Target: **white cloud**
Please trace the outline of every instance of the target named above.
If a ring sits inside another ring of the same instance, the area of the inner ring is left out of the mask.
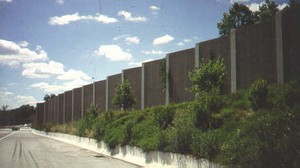
[[[90,83],[90,81],[88,81],[81,79],[77,79],[75,80],[65,81],[65,82],[58,84],[50,84],[45,82],[35,83],[31,85],[30,84],[30,88],[37,88],[42,90],[47,93],[55,93],[57,94],[64,91],[71,90],[78,87],[83,87],[81,86],[86,85]]]
[[[18,103],[18,104],[22,105],[26,104],[35,105],[37,101],[33,96],[25,96],[19,95],[15,97],[15,98]]]
[[[153,14],[158,14],[158,11],[161,9],[158,7],[153,5],[148,8],[152,11]]]
[[[9,96],[13,96],[14,94],[12,92],[6,91],[0,91],[0,98],[4,98]]]
[[[39,46],[38,45],[35,51],[33,51],[27,48],[20,46],[22,45],[17,44],[14,42],[1,39],[0,40],[0,64],[7,65],[11,66],[12,67],[16,66],[20,64],[25,63],[37,61],[44,61],[48,59],[47,53]]]
[[[161,9],[158,7],[153,5],[149,7],[149,9],[155,11],[159,11]]]
[[[51,85],[45,82],[39,82],[41,83],[36,83],[29,86],[32,88],[37,88],[42,90],[47,93],[56,93],[56,92],[64,90],[64,87],[61,85]]]
[[[130,35],[126,34],[123,34],[125,35],[119,35],[114,37],[113,40],[116,41],[122,39],[124,39]]]
[[[259,11],[259,7],[263,5],[264,3],[265,5],[265,1],[264,1],[260,3],[252,3],[248,5],[246,5],[251,11],[255,12]],[[277,8],[280,10],[284,9],[287,5],[288,7],[288,4],[286,3],[284,3],[280,5],[279,4]]]
[[[153,61],[155,59],[147,59],[139,62],[135,62],[133,61],[128,63],[129,66],[136,67],[142,66],[142,63]]]
[[[280,10],[284,10],[283,9],[288,6],[288,4],[287,3],[284,3],[279,5],[278,6],[277,8]]]
[[[255,12],[259,11],[259,7],[265,2],[260,2],[262,3],[252,3],[246,6],[252,11]]]
[[[132,55],[130,53],[123,51],[123,49],[117,45],[101,45],[98,50],[95,51],[95,53],[99,56],[104,56],[112,61],[119,61],[126,60],[130,60],[132,59]]]
[[[78,13],[74,13],[74,14],[59,16],[55,16],[50,18],[49,23],[51,25],[65,25],[70,23],[71,22],[80,21],[78,20],[88,19],[84,16],[80,16]]]
[[[9,110],[10,109],[13,109],[21,106],[26,104],[35,105],[37,101],[36,100],[33,96],[15,95],[14,93],[7,91],[0,91],[0,101],[2,104],[3,105],[8,105]]]
[[[86,16],[82,16],[78,14],[80,13],[73,13],[75,14],[71,14],[60,16],[55,16],[50,18],[48,23],[51,25],[62,25],[71,24],[69,23],[78,21],[83,20],[92,20],[100,22],[106,24],[118,22],[118,20],[114,18],[106,16],[107,15],[101,15],[98,13],[97,12],[95,16],[88,15]]]
[[[131,36],[133,37],[126,37],[125,40],[127,44],[139,44],[140,40],[140,38],[136,36]]]
[[[23,64],[23,66],[24,70],[23,70],[22,74],[24,77],[33,78],[48,78],[52,75],[55,75],[64,74],[64,65],[60,63],[53,61],[48,62],[50,63],[29,63]]]
[[[50,63],[28,63],[23,65],[24,70],[23,70],[22,74],[24,77],[31,78],[55,78],[62,84],[49,84],[44,82],[36,83],[31,85],[30,88],[38,88],[43,90],[48,93],[58,92],[59,91],[63,91],[77,87],[79,87],[85,84],[87,84],[91,81],[91,77],[90,77],[86,74],[83,72],[78,70],[70,69],[66,71],[64,69],[64,65],[61,63],[53,61],[48,62]]]
[[[142,51],[143,54],[148,55],[161,55],[165,53],[166,52],[164,52],[160,50],[152,50],[150,51]]]
[[[56,0],[56,3],[60,4],[64,4],[64,0]]]
[[[184,39],[183,42],[188,43],[192,41],[191,39]]]
[[[193,42],[192,41],[192,39],[185,39],[182,41],[175,44],[178,46],[183,46],[187,43]]]
[[[5,2],[9,3],[13,1],[14,0],[0,0],[0,2]]]
[[[147,21],[147,18],[145,17],[140,16],[134,17],[133,17],[131,13],[126,11],[119,11],[118,14],[118,16],[123,16],[126,21],[137,22],[143,22]]]
[[[175,45],[180,46],[184,46],[184,43],[183,42],[179,42]]]
[[[18,45],[22,47],[26,47],[30,44],[26,41],[21,41],[21,43],[20,41]]]
[[[230,2],[231,4],[236,3],[244,3],[250,1],[248,0],[230,0]]]
[[[105,24],[114,23],[118,22],[118,20],[112,17],[109,17],[105,15],[101,15],[98,13],[97,12],[96,16],[93,17],[92,20],[96,20],[97,21]]]
[[[90,77],[86,74],[84,72],[72,69],[67,70],[69,71],[64,72],[57,76],[57,79],[62,80],[73,80],[71,81],[77,80],[88,81],[92,78]]]
[[[153,45],[157,45],[169,43],[169,42],[174,40],[174,37],[171,36],[167,34],[166,35],[156,38],[153,40]]]
[[[136,36],[130,36],[129,34],[125,34],[123,35],[119,35],[113,38],[114,41],[123,40],[127,43],[126,44],[130,45],[131,44],[139,44],[140,42],[140,38]]]

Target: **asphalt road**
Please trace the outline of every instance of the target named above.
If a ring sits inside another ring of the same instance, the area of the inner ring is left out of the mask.
[[[94,167],[101,168],[127,168],[140,167],[138,166],[109,157],[104,157],[94,152],[89,151],[81,148],[57,141],[42,137],[32,134],[30,130],[11,131],[7,130],[0,130],[0,167],[3,168],[70,168],[79,168],[84,167],[90,168]]]

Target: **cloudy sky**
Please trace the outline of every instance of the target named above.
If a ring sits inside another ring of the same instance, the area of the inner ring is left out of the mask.
[[[163,58],[167,53],[194,47],[196,43],[218,37],[217,23],[222,19],[223,13],[228,11],[233,2],[239,2],[247,4],[253,10],[257,10],[262,1],[258,0],[143,0],[42,0],[0,0],[0,106],[7,105],[12,109],[24,104],[35,104],[42,101],[45,94],[56,94],[97,81],[102,80],[107,76],[119,73],[123,69],[140,66],[142,62]],[[277,0],[276,3],[281,5],[287,2],[287,0]]]

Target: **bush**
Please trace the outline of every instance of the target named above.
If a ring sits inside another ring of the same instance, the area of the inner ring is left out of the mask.
[[[286,84],[284,85],[280,84],[276,84],[276,85],[271,86],[269,90],[268,97],[268,101],[272,106],[274,108],[283,109],[288,108],[293,106],[295,100],[293,99],[295,98],[292,87],[290,84]]]
[[[262,79],[255,81],[251,86],[248,92],[248,100],[252,109],[255,111],[261,108],[267,107],[267,102],[268,86],[268,82],[265,80],[260,80]]]
[[[105,143],[109,146],[110,149],[114,149],[118,144],[122,144],[123,140],[124,140],[124,136],[123,131],[120,127],[115,127],[117,128],[112,128],[106,129],[105,135],[103,139]]]
[[[88,125],[85,118],[83,118],[79,119],[76,123],[75,128],[76,126],[76,135],[79,136],[83,137],[87,135],[85,133],[89,126]]]
[[[159,129],[165,129],[170,125],[173,120],[175,112],[175,110],[174,106],[170,105],[168,106],[159,106],[151,108],[151,110],[154,115],[154,119]]]
[[[148,116],[148,118],[144,121],[140,123],[135,124],[133,128],[132,129],[132,144],[136,145],[136,146],[140,147],[145,151],[155,150],[158,149],[159,145],[159,130],[156,124],[152,118]]]
[[[191,153],[191,146],[192,140],[191,138],[195,127],[194,124],[195,123],[192,111],[188,109],[177,109],[174,120],[171,127],[167,129],[169,130],[167,131],[168,135],[168,138],[169,148],[172,152],[176,152],[180,153],[185,154]]]
[[[202,132],[198,130],[199,131],[195,131],[192,137],[192,142],[191,146],[192,152],[193,155],[199,158],[205,158],[211,160],[215,159],[218,154],[219,154],[220,146],[220,136],[218,131],[214,130],[209,130],[205,132]]]
[[[226,73],[227,73],[226,69],[226,65],[224,64],[224,60],[220,58],[215,58],[217,59],[211,59],[203,60],[200,67],[189,73],[189,79],[193,84],[194,85],[190,88],[186,90],[193,93],[199,93],[203,92],[210,93],[219,93],[221,92],[221,88],[224,82],[224,78]]]
[[[92,127],[93,133],[94,133],[93,137],[99,141],[102,140],[105,135],[105,132],[107,128],[106,127],[107,124],[103,117],[98,117],[95,121],[95,122]]]

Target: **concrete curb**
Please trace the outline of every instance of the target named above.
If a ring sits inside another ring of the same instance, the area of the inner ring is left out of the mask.
[[[48,132],[40,131],[32,129],[33,134],[37,135],[74,145],[79,147],[85,149],[111,157],[125,161],[131,163],[144,167],[151,168],[175,168],[179,167],[208,168],[222,168],[222,166],[212,163],[205,159],[197,159],[194,157],[180,154],[159,152],[160,151],[143,152],[140,148],[136,147],[128,146],[117,146],[114,150],[110,150],[108,146],[103,142],[98,142],[97,140],[88,138],[65,134],[59,133]]]

